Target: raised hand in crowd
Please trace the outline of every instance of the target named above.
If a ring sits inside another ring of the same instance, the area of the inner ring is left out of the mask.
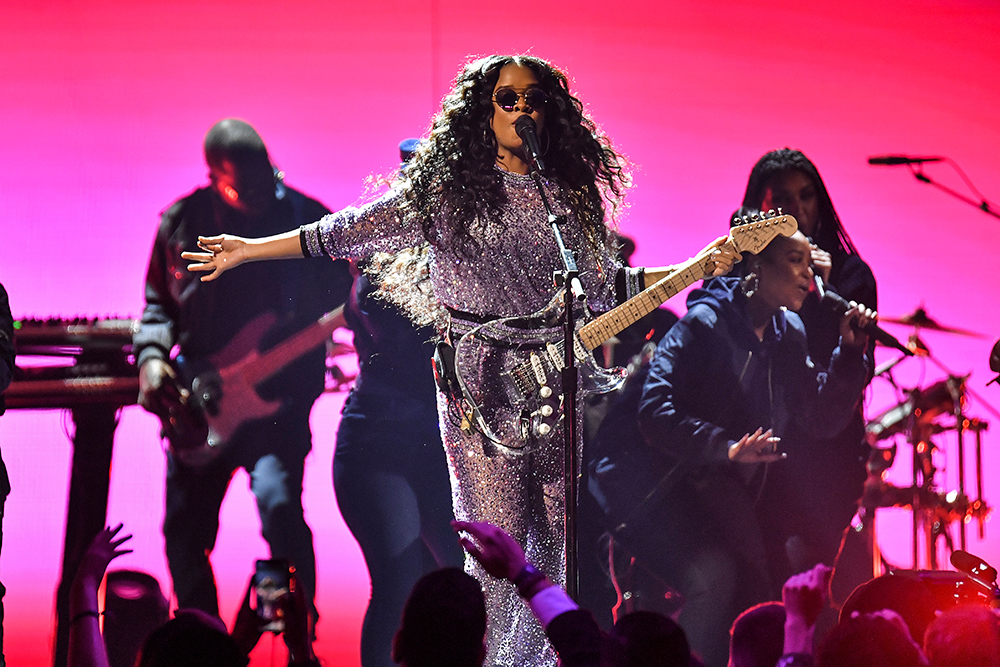
[[[289,592],[281,596],[278,602],[278,613],[283,622],[283,629],[281,633],[288,650],[288,664],[292,667],[319,664],[312,648],[308,598],[296,574],[293,570],[290,574]],[[263,619],[250,603],[255,592],[254,579],[251,578],[234,623],[231,635],[239,647],[248,655],[255,647],[270,621]]]
[[[100,611],[98,607],[98,591],[109,563],[114,559],[132,551],[121,547],[133,536],[129,535],[118,537],[124,525],[120,524],[113,528],[105,528],[94,538],[84,554],[71,586],[69,602],[70,624],[68,659],[69,667],[106,667],[108,663],[106,650],[100,628]]]
[[[809,570],[794,575],[787,580],[782,589],[782,599],[786,614],[783,654],[811,654],[813,650],[813,641],[817,618],[826,604],[828,595],[828,585],[832,569],[821,562]]]
[[[511,536],[497,526],[484,522],[452,521],[453,530],[468,533],[472,538],[460,536],[459,541],[462,547],[480,563],[488,573],[495,577],[512,581],[520,575],[528,565],[523,549]]]

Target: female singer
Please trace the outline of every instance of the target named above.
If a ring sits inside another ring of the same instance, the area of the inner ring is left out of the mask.
[[[776,546],[770,557],[780,582],[792,574],[808,569],[818,562],[833,566],[844,533],[857,509],[866,474],[865,466],[870,450],[865,441],[865,423],[860,401],[846,426],[838,431],[819,434],[803,447],[804,451],[772,476],[766,500],[791,512],[768,512],[773,519],[784,515],[785,521],[771,521],[769,543]],[[780,208],[797,219],[799,228],[810,240],[810,261],[823,289],[877,310],[876,282],[872,271],[861,257],[844,228],[816,166],[799,150],[785,148],[768,152],[760,158],[751,171],[743,201],[744,206],[764,210]],[[798,312],[806,330],[810,359],[826,368],[838,343],[837,326],[839,315],[818,298],[818,290],[812,290]],[[874,369],[874,343],[872,339],[866,353]],[[792,538],[794,549],[777,548]]]
[[[393,188],[384,196],[360,208],[348,208],[298,230],[263,239],[245,239],[227,235],[201,239],[201,252],[184,252],[192,270],[206,272],[203,280],[218,279],[225,271],[247,261],[321,255],[352,258],[428,244],[432,299],[411,303],[408,315],[420,322],[437,322],[446,341],[456,342],[477,327],[490,322],[494,339],[485,341],[477,359],[459,357],[457,370],[466,387],[474,386],[480,412],[494,417],[489,427],[502,435],[488,438],[462,396],[438,394],[439,417],[451,475],[454,514],[461,521],[490,521],[522,543],[529,559],[559,585],[565,585],[561,422],[545,437],[533,432],[519,438],[520,408],[509,404],[502,371],[524,360],[523,349],[544,349],[544,343],[561,340],[561,327],[531,316],[545,308],[553,297],[552,276],[562,265],[539,191],[529,172],[530,159],[514,125],[519,118],[530,115],[537,128],[546,167],[543,189],[555,212],[566,216],[561,232],[567,247],[574,250],[589,309],[605,311],[667,274],[670,268],[634,269],[620,265],[606,226],[618,207],[628,180],[620,157],[584,114],[581,102],[570,94],[566,75],[535,56],[493,56],[468,63],[458,76],[427,136]],[[489,615],[487,664],[536,665],[556,663],[544,633],[509,582],[493,579],[467,558],[467,567],[483,583]],[[714,251],[716,273],[727,272],[735,258],[730,252]]]
[[[826,370],[816,367],[809,357],[804,327],[796,314],[813,285],[809,242],[800,231],[789,238],[778,236],[759,254],[746,257],[741,265],[742,276],[711,279],[688,297],[689,310],[657,346],[639,404],[639,428],[658,459],[661,471],[654,503],[634,515],[624,540],[647,565],[654,564],[667,582],[681,591],[685,601],[680,620],[693,646],[711,667],[726,664],[728,630],[735,617],[749,605],[772,598],[775,592],[767,558],[766,542],[755,510],[761,489],[767,477],[796,456],[803,436],[842,428],[859,400],[869,369],[864,350],[868,338],[850,325],[865,325],[875,313],[855,304],[837,323],[839,343]]]

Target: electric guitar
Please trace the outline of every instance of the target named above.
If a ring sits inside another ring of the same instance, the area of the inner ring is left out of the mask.
[[[282,407],[282,400],[264,400],[256,392],[257,387],[299,357],[324,343],[336,328],[345,325],[342,306],[326,314],[314,323],[264,352],[258,351],[259,342],[275,323],[277,317],[271,312],[263,313],[251,321],[221,350],[209,359],[213,369],[199,374],[191,381],[191,391],[181,390],[180,400],[161,416],[163,433],[174,456],[188,465],[202,466],[216,459],[239,428],[248,422],[273,415]]]
[[[461,404],[462,429],[477,430],[493,443],[509,450],[523,449],[535,442],[544,442],[554,431],[562,416],[561,372],[565,364],[564,335],[558,323],[562,317],[563,297],[559,293],[545,309],[529,317],[502,318],[479,325],[461,336],[455,346],[455,372]],[[619,306],[589,321],[585,305],[581,305],[573,345],[579,373],[578,397],[613,391],[621,387],[627,375],[624,368],[601,368],[591,352],[621,331],[651,312],[667,300],[713,271],[714,262],[710,251],[698,255],[677,266],[673,272]],[[732,251],[758,253],[778,235],[791,236],[798,228],[793,216],[779,214],[745,219],[745,223],[731,228],[729,237],[722,246]],[[524,322],[545,322],[537,330],[526,330]],[[516,350],[517,361],[511,362],[510,349]],[[495,387],[497,375],[501,378],[501,387]],[[511,410],[519,416],[510,420]]]

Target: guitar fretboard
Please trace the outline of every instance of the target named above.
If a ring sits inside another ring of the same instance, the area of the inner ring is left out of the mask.
[[[668,275],[639,294],[583,326],[579,331],[579,339],[588,350],[593,350],[618,333],[654,310],[667,300],[711,272],[714,265],[711,254],[705,254],[689,259]]]

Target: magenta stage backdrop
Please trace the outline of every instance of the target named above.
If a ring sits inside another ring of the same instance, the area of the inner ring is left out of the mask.
[[[906,167],[870,167],[867,155],[897,153],[951,157],[988,196],[1000,201],[1000,80],[1000,10],[992,0],[806,3],[800,0],[566,1],[510,5],[442,0],[366,2],[169,0],[129,3],[108,0],[5,3],[0,13],[0,142],[2,231],[0,273],[16,317],[139,315],[143,278],[159,210],[207,179],[199,148],[206,129],[220,117],[241,116],[257,126],[288,181],[335,209],[359,201],[366,177],[394,169],[399,139],[422,135],[453,76],[470,55],[527,51],[564,67],[589,111],[635,166],[635,188],[620,228],[637,239],[639,263],[669,263],[686,257],[724,230],[756,158],[773,147],[798,147],[814,160],[857,247],[876,273],[883,316],[904,316],[922,305],[938,322],[982,333],[982,338],[923,332],[934,360],[908,360],[896,368],[901,387],[924,387],[948,375],[971,373],[969,414],[995,423],[985,437],[986,499],[1000,504],[999,422],[1000,387],[987,385],[989,348],[1000,334],[1000,267],[996,246],[1000,221],[914,179]],[[0,420],[0,443],[14,484],[4,520],[2,579],[7,588],[6,651],[11,665],[48,663],[54,593],[60,562],[70,454],[69,419],[59,411],[11,411]],[[314,409],[315,449],[308,463],[306,505],[319,556],[320,655],[330,666],[358,664],[358,635],[369,583],[360,552],[342,523],[334,501],[329,473],[341,395],[329,394]],[[132,406],[121,413],[111,480],[109,523],[125,522],[135,552],[114,562],[115,567],[147,570],[168,586],[161,539],[163,460],[154,419]],[[255,558],[266,556],[244,474],[235,477],[214,558],[224,609],[235,612]],[[881,511],[881,545],[893,565],[913,567],[906,510]],[[941,490],[955,490],[958,476],[954,433],[938,435]],[[984,541],[971,524],[968,549],[1000,564],[1000,527],[987,524]],[[894,404],[886,381],[876,380],[866,403],[871,416]],[[963,192],[969,191],[946,163],[927,165],[926,173]],[[890,477],[908,484],[909,459],[904,446]],[[253,662],[268,665],[279,646],[265,639]],[[905,340],[909,329],[885,325]],[[895,356],[880,348],[879,362]],[[668,304],[683,313],[682,298]]]

